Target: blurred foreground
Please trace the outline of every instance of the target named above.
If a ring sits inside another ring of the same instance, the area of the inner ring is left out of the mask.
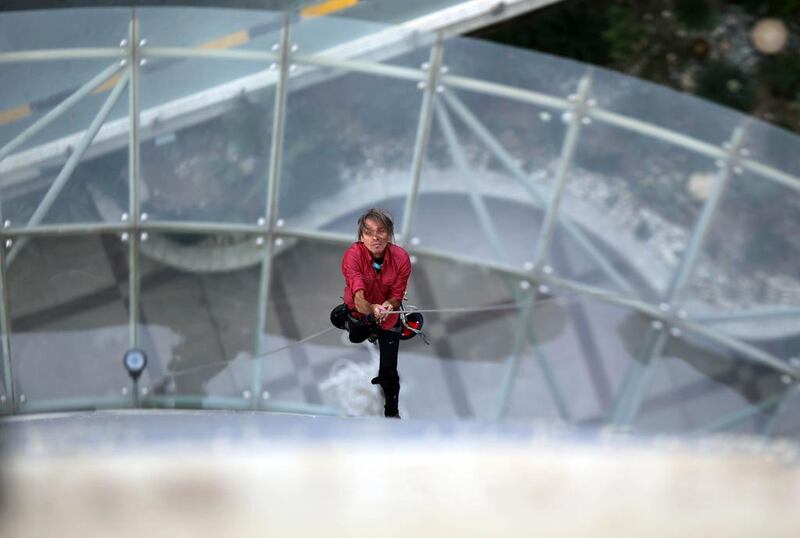
[[[552,426],[327,418],[249,413],[201,412],[98,412],[0,420],[0,435],[4,452],[0,536],[8,538],[43,536],[189,537],[250,536],[504,536],[800,536],[800,468],[795,442],[723,437],[688,440],[669,438],[638,439],[608,432],[581,433]]]

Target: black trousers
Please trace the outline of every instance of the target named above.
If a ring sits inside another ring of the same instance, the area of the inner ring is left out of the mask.
[[[350,341],[356,343],[362,342],[374,334],[377,336],[380,360],[378,376],[372,380],[373,384],[380,384],[383,390],[385,399],[385,416],[398,416],[398,407],[400,384],[397,368],[400,336],[400,332],[392,330],[385,330],[366,324],[348,327]]]

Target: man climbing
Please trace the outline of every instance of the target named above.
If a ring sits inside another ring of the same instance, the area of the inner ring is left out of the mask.
[[[410,256],[403,248],[393,244],[394,234],[392,217],[383,209],[371,208],[358,219],[357,240],[345,251],[342,261],[342,272],[345,278],[344,307],[339,307],[340,322],[333,321],[338,327],[341,323],[349,332],[349,341],[357,343],[369,338],[378,342],[380,358],[379,373],[371,382],[382,387],[385,400],[385,416],[399,418],[398,406],[400,383],[397,367],[399,340],[403,339],[404,325],[399,314],[393,313],[401,309],[401,304],[411,272]]]

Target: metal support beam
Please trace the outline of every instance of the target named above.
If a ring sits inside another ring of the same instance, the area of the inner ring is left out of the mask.
[[[561,156],[550,201],[547,207],[543,222],[536,245],[532,272],[534,277],[541,272],[545,258],[555,227],[557,214],[567,175],[578,139],[581,124],[584,116],[591,85],[590,75],[588,74],[580,81],[570,124],[562,144]],[[528,340],[528,321],[531,311],[534,307],[536,293],[530,295],[530,301],[526,306],[519,325],[503,386],[498,414],[498,419],[502,419],[506,414],[514,380],[525,344]],[[560,405],[559,409],[563,416],[568,413],[565,405]],[[558,390],[551,387],[554,397],[560,394]],[[540,367],[547,367],[546,363],[539,359]],[[550,381],[553,375],[545,375],[546,380]],[[497,149],[503,150],[497,143]],[[556,398],[557,403],[564,404]]]
[[[0,64],[5,63],[14,63],[43,61],[81,60],[85,59],[108,58],[120,57],[124,54],[120,49],[110,48],[70,48],[66,49],[56,49],[30,50],[6,52],[0,53]]]
[[[128,66],[130,77],[129,106],[130,121],[129,140],[129,205],[128,209],[130,226],[129,239],[129,286],[128,299],[129,321],[129,348],[139,348],[139,305],[140,299],[139,246],[140,238],[139,234],[140,210],[138,195],[138,185],[140,164],[139,143],[139,118],[138,95],[139,48],[138,22],[136,18],[136,11],[134,7],[129,29],[128,50]],[[132,407],[140,407],[138,383],[134,380],[132,384]]]
[[[560,418],[566,422],[572,422],[572,414],[564,394],[549,365],[549,359],[538,344],[534,340],[533,336],[529,334],[528,337],[536,359],[536,363],[540,370],[543,378],[548,387],[557,409],[559,413]]]
[[[773,396],[754,405],[748,406],[722,416],[711,422],[697,429],[692,433],[696,434],[703,435],[735,426],[759,413],[767,412],[779,405],[784,396]]]
[[[88,128],[75,150],[70,156],[48,191],[27,223],[27,227],[33,227],[40,223],[46,215],[57,197],[69,179],[105,121],[127,85],[129,73],[125,73],[121,78],[108,97]],[[9,267],[26,241],[22,239],[16,243],[8,254],[7,263]]]
[[[16,400],[13,369],[13,363],[11,355],[10,340],[11,329],[7,282],[6,263],[6,251],[5,244],[0,243],[0,342],[2,346],[3,363],[3,367],[5,386],[5,393],[11,413],[16,413]],[[0,208],[0,222],[2,222],[2,211]]]
[[[263,367],[265,339],[262,335],[267,322],[267,311],[269,303],[269,288],[271,284],[275,222],[277,217],[282,150],[287,97],[287,81],[289,68],[290,40],[290,24],[288,13],[284,18],[279,51],[278,76],[274,107],[271,148],[270,155],[270,165],[265,206],[264,231],[266,238],[261,265],[261,274],[259,287],[257,321],[255,336],[254,355],[251,384],[251,407],[258,410],[261,400]]]
[[[427,68],[428,74],[424,89],[424,93],[421,106],[414,150],[412,165],[410,192],[406,200],[403,216],[403,223],[399,243],[405,247],[409,242],[412,229],[422,169],[428,144],[432,119],[433,106],[438,90],[438,82],[442,63],[443,51],[442,35],[439,35],[431,50],[430,57]]]
[[[520,311],[511,352],[506,360],[506,370],[501,388],[496,420],[501,421],[506,417],[508,410],[509,402],[522,354],[528,340],[528,326],[531,314],[535,306],[536,294],[535,289],[531,289],[528,293],[528,297],[523,297],[521,302],[524,302],[525,306]]]
[[[442,102],[437,101],[435,105],[436,116],[445,138],[454,162],[461,173],[467,185],[467,191],[473,209],[478,217],[481,227],[489,240],[498,259],[503,260],[508,259],[499,236],[496,231],[477,184],[470,170],[449,116]]]
[[[696,321],[708,324],[722,324],[727,322],[758,321],[763,321],[777,319],[785,319],[800,318],[800,308],[796,307],[787,307],[776,306],[772,307],[757,308],[741,311],[723,312],[705,315],[691,316]]]
[[[34,136],[57,119],[61,117],[82,99],[88,95],[98,87],[116,74],[122,68],[119,62],[115,62],[102,71],[60,103],[55,107],[49,111],[0,149],[0,161],[1,161]]]
[[[770,417],[762,430],[762,435],[769,437],[773,437],[788,407],[789,402],[800,394],[800,385],[795,385],[787,390],[780,398]]]
[[[445,91],[444,96],[446,102],[494,155],[500,161],[528,192],[534,202],[538,204],[540,208],[545,209],[543,195],[531,186],[527,175],[502,146],[460,100],[452,91]],[[578,227],[568,220],[564,220],[561,224],[565,230],[577,244],[583,250],[595,261],[603,272],[624,292],[633,293],[633,289],[627,282]]]
[[[571,119],[563,141],[558,167],[555,175],[553,188],[536,245],[536,249],[533,259],[534,272],[542,270],[555,229],[557,217],[567,177],[578,140],[581,126],[584,118],[591,87],[591,71],[580,80],[574,106],[571,112]]]
[[[800,369],[789,364],[785,361],[750,344],[743,342],[721,332],[700,324],[688,322],[684,320],[680,325],[680,327],[721,345],[742,355],[742,358],[749,360],[755,363],[767,366],[779,372],[792,376],[795,380],[800,381]]]
[[[53,236],[84,235],[122,232],[128,230],[128,224],[121,223],[102,223],[88,224],[88,223],[40,225],[34,228],[14,228],[0,229],[0,236],[4,239],[11,239],[31,237],[48,237]]]
[[[667,342],[668,333],[662,328],[651,327],[647,332],[642,349],[639,354],[641,362],[635,360],[628,369],[619,392],[619,396],[615,402],[609,418],[610,423],[616,425],[625,425],[631,423],[638,414],[644,397],[644,393],[650,382],[658,363],[653,359],[661,354]]]
[[[681,294],[695,264],[696,259],[706,240],[710,225],[716,213],[721,200],[734,169],[738,164],[739,154],[744,137],[744,129],[740,127],[736,129],[728,145],[726,156],[712,186],[709,196],[705,203],[700,216],[693,232],[688,246],[682,258],[676,274],[669,287],[666,296],[666,303],[671,305],[680,299]]]
[[[193,59],[197,58],[252,61],[271,62],[278,61],[279,55],[273,52],[266,51],[231,49],[224,49],[193,47],[155,47],[147,47],[146,58]]]

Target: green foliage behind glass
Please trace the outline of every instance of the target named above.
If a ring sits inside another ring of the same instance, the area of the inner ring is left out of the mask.
[[[719,61],[710,63],[701,70],[697,78],[697,95],[744,112],[750,112],[756,105],[756,94],[753,82],[741,69],[734,65]]]
[[[715,23],[715,12],[712,8],[708,0],[675,0],[674,7],[676,16],[681,23],[686,27],[692,29],[708,29]]]

